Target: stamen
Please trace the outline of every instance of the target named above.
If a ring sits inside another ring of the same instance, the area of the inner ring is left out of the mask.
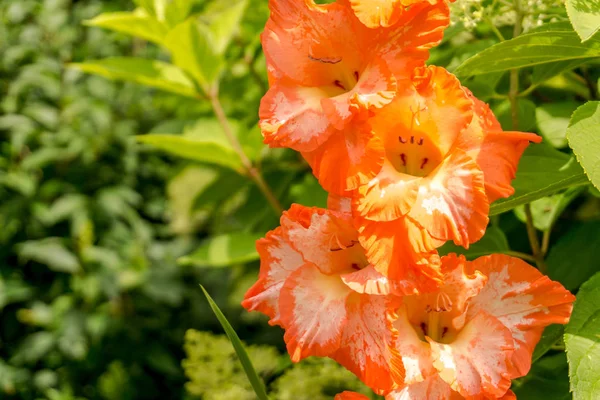
[[[351,267],[354,269],[358,271],[361,269],[358,264],[354,263],[353,264],[352,262]]]
[[[313,57],[313,56],[309,54],[308,57],[311,61],[314,61],[329,64],[336,64],[342,61],[342,59],[341,57],[335,58],[329,58],[325,57],[321,58]]]
[[[407,164],[406,156],[403,152],[400,156],[403,163],[403,166],[406,166]]]
[[[423,169],[426,164],[427,164],[428,160],[428,158],[424,158],[420,167],[420,169]]]
[[[346,90],[346,89],[343,85],[339,80],[335,80],[334,83],[334,85],[342,89],[342,90]]]
[[[414,136],[411,136],[410,142],[412,143],[410,144],[414,144]]]
[[[399,141],[403,144],[407,143],[407,142],[406,140],[401,137],[403,136],[399,136]]]
[[[448,331],[449,330],[448,327],[443,327],[442,334],[441,333],[441,338],[443,338]]]
[[[420,146],[423,145],[424,141],[424,138],[421,137],[418,143],[416,143]]]
[[[359,81],[359,73],[358,71],[354,71],[354,76],[357,82]]]
[[[427,335],[427,324],[424,322],[423,321],[420,325],[420,327],[424,335]]]

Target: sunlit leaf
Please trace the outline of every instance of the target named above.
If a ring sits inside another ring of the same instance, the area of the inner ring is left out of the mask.
[[[596,188],[600,188],[600,101],[594,101],[587,103],[576,110],[571,119],[569,127],[567,131],[567,137],[569,144],[586,173],[589,179]]]
[[[168,32],[168,28],[162,23],[142,9],[139,9],[134,12],[114,12],[101,14],[94,18],[85,22],[86,25],[99,27],[112,30],[148,40],[158,44],[162,43]]]
[[[467,60],[456,69],[456,74],[462,77],[534,66],[547,63],[560,62],[570,60],[595,58],[600,56],[600,38],[592,38],[582,44],[578,35],[573,30],[569,23],[553,23],[541,27],[531,32],[497,44],[486,49]]]
[[[174,155],[195,161],[204,163],[220,165],[242,173],[243,167],[241,160],[235,151],[229,146],[213,141],[190,138],[178,135],[160,134],[149,134],[135,137],[139,142],[150,145]]]
[[[78,69],[85,72],[103,76],[110,79],[123,80],[130,81],[197,99],[198,94],[193,83],[182,70],[173,65],[159,61],[128,57],[115,57],[101,60],[69,64],[70,67]]]
[[[568,205],[584,191],[584,186],[580,186],[571,188],[562,193],[536,200],[530,203],[533,221],[536,228],[542,231],[550,229],[554,223],[560,216],[562,212],[566,209]],[[526,223],[526,218],[524,206],[518,206],[515,210],[515,215],[524,223]]]
[[[218,53],[216,42],[212,34],[205,25],[193,18],[191,18],[172,29],[167,36],[165,44],[172,54],[173,62],[182,69],[188,72],[206,92],[210,91],[212,86],[218,78],[223,66],[223,60]]]
[[[590,39],[600,28],[600,0],[566,0],[566,7],[569,18],[575,30],[584,42]]]
[[[545,144],[533,144],[528,147],[520,161],[516,177],[512,182],[515,192],[511,197],[494,202],[490,209],[490,215],[498,214],[512,209],[522,204],[526,204],[538,199],[548,196],[568,188],[587,184],[588,180],[583,170],[574,158],[560,152]]]
[[[578,293],[571,318],[565,329],[565,343],[569,367],[570,382],[574,400],[594,400],[598,398],[598,388],[600,384],[600,370],[597,363],[600,358],[600,274],[597,274],[582,286]]]
[[[256,250],[256,241],[262,237],[262,234],[246,233],[233,233],[216,236],[208,239],[195,251],[189,255],[180,258],[179,263],[186,265],[194,265],[202,267],[225,267],[257,260],[259,256]]]
[[[31,240],[19,244],[18,249],[19,258],[23,260],[31,260],[47,266],[51,269],[58,272],[75,273],[81,269],[80,264],[76,256],[64,246],[58,238],[47,238],[40,240]]]
[[[224,329],[232,344],[248,378],[259,400],[268,400],[263,381],[260,378],[257,374],[247,353],[239,337],[217,305],[202,285],[201,287],[208,301],[210,306]]]

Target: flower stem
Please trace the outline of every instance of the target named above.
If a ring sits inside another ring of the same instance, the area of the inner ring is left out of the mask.
[[[517,131],[519,122],[518,108],[519,86],[519,72],[517,68],[510,71],[510,77],[509,98],[511,106],[512,129]],[[516,19],[513,31],[513,39],[522,33],[522,26],[523,16],[520,4],[520,0],[514,0],[513,4],[516,15]]]
[[[544,261],[544,255],[541,250],[539,240],[537,235],[537,231],[534,225],[533,220],[530,203],[524,206],[525,211],[526,219],[527,232],[530,243],[532,249],[533,257],[538,268],[542,273],[546,274],[547,270],[547,267]]]
[[[211,102],[212,107],[219,122],[220,123],[227,138],[231,144],[235,152],[239,155],[246,174],[251,178],[263,194],[277,215],[281,214],[283,212],[283,208],[274,194],[265,181],[260,172],[252,163],[244,151],[240,143],[234,134],[219,99],[217,90],[211,90],[208,96]]]

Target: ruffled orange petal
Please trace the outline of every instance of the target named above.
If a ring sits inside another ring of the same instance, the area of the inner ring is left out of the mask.
[[[328,209],[348,214],[351,214],[351,203],[352,205],[351,197],[347,197],[338,195],[331,193],[329,193],[327,201],[327,205]]]
[[[403,0],[350,0],[351,6],[357,17],[361,22],[370,28],[388,27],[394,24],[401,16],[404,10]]]
[[[383,143],[364,125],[356,125],[332,135],[330,139],[315,151],[302,153],[305,159],[313,169],[313,173],[326,191],[339,195],[348,195],[347,191],[355,188],[359,181],[365,181],[375,176],[379,171],[383,163],[384,154]]]
[[[440,262],[435,248],[438,244],[427,233],[408,218],[404,218],[391,222],[375,222],[356,216],[355,225],[359,227],[359,240],[365,251],[369,261],[377,271],[395,281],[396,295],[408,295],[438,289],[442,275],[439,268]]]
[[[265,238],[258,240],[256,245],[261,261],[259,276],[258,281],[247,291],[241,305],[249,311],[259,311],[271,318],[269,324],[283,326],[280,319],[279,298],[281,289],[285,281],[289,276],[293,272],[302,266],[304,262],[299,252],[291,246],[281,227],[267,233]],[[286,218],[286,214],[283,214],[282,220]]]
[[[488,283],[480,293],[471,301],[468,312],[469,317],[482,311],[494,316],[511,331],[514,339],[515,353],[513,357],[513,377],[524,376],[529,370],[531,363],[531,354],[541,334],[542,328],[553,323],[566,324],[570,318],[574,296],[559,283],[551,280],[536,269],[520,259],[503,255],[496,254],[491,256],[481,257],[469,264],[468,268],[472,271],[477,270],[488,276]]]
[[[317,266],[322,273],[331,275],[351,271],[367,264],[363,249],[358,242],[358,233],[352,224],[352,220],[350,215],[313,207],[305,207],[294,203],[288,212],[289,219],[281,222],[290,241],[300,253],[305,261],[310,262]],[[299,224],[295,221],[304,221]]]
[[[402,293],[404,290],[404,285],[402,281],[398,282],[390,279],[377,271],[373,265],[368,265],[368,266],[360,270],[345,274],[344,273],[341,277],[344,283],[355,292],[363,294],[378,295],[387,295],[397,293]]]
[[[483,172],[486,191],[490,203],[500,198],[508,197],[514,193],[514,189],[511,185],[511,181],[515,178],[517,167],[520,159],[529,142],[540,143],[542,139],[540,136],[531,133],[517,132],[505,132],[491,110],[488,105],[474,97],[471,92],[465,89],[473,102],[475,115],[471,124],[459,137],[456,146],[464,151],[475,160]]]
[[[334,400],[369,400],[369,398],[365,395],[354,392],[345,391],[341,393],[340,393],[335,396]]]
[[[440,240],[452,240],[458,245],[468,248],[469,244],[479,240],[483,235],[488,224],[489,203],[485,192],[483,174],[474,161],[460,150],[455,149],[445,161],[421,184],[416,202],[408,215],[420,224],[434,237]]]
[[[352,372],[376,392],[382,394],[391,390],[396,386],[395,382],[402,382],[404,371],[391,365],[390,361],[393,356],[392,344],[394,332],[392,325],[396,315],[390,311],[397,307],[397,300],[383,296],[363,295],[355,293],[348,299],[347,308],[348,322],[344,329],[340,348],[331,357]]]
[[[428,343],[427,343],[419,337],[409,320],[406,308],[401,306],[397,312],[398,318],[394,323],[394,327],[397,332],[397,338],[394,343],[394,346],[400,356],[405,372],[405,377],[404,384],[409,385],[420,382],[437,373],[433,366],[431,355],[431,349]]]
[[[262,99],[259,111],[261,130],[266,143],[273,147],[288,147],[298,151],[312,151],[328,140],[331,135],[336,131],[331,125],[321,106],[321,101],[327,97],[327,93],[319,88],[298,86],[286,80],[282,80],[273,84],[269,90]]]
[[[511,332],[496,318],[481,311],[477,316],[468,322],[451,344],[438,343],[428,338],[431,348],[434,361],[434,366],[439,372],[439,376],[455,390],[465,397],[469,398],[480,395],[486,395],[490,397],[502,397],[511,385],[510,362],[514,348]]]
[[[362,72],[355,86],[350,90],[337,96],[323,99],[322,106],[325,113],[335,128],[342,129],[346,126],[355,113],[383,107],[385,105],[391,102],[396,92],[396,80],[393,76],[384,62],[380,61],[374,61]]]
[[[319,5],[310,0],[280,0],[268,2],[272,12],[262,35],[262,43],[268,65],[272,65],[281,75],[289,78],[302,85],[309,86],[320,86],[329,85],[340,79],[340,67],[352,71],[359,70],[363,62],[364,55],[360,50],[365,47],[364,38],[369,36],[368,30],[357,21],[349,7],[338,3]]]
[[[423,400],[427,399],[436,400],[463,400],[464,398],[453,391],[449,385],[445,382],[436,374],[422,381],[411,384],[400,390],[397,390],[392,392],[386,396],[385,400]]]
[[[379,46],[373,46],[374,40],[370,43],[374,49],[388,64],[396,77],[407,76],[417,67],[422,66],[428,57],[428,49],[436,46],[442,41],[444,29],[450,24],[450,11],[446,2],[441,1],[434,5],[423,3],[413,5],[405,12],[398,19],[391,27],[383,30],[378,29],[370,31],[379,33],[375,39]]]
[[[342,339],[342,334],[349,316],[346,310],[346,299],[352,291],[336,276],[323,275],[314,264],[307,263],[291,274],[285,282],[281,290],[279,307],[281,311],[281,317],[286,330],[284,338],[292,361],[297,362],[309,356],[328,356],[338,349]]]

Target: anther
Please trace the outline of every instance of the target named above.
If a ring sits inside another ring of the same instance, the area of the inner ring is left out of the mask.
[[[423,169],[426,164],[427,164],[428,160],[428,158],[424,158],[420,167],[420,169]]]
[[[420,325],[420,327],[424,335],[427,335],[427,327],[426,323],[422,322]]]
[[[414,136],[411,136],[411,140],[410,138],[411,144],[414,144]]]
[[[359,78],[359,73],[358,71],[354,71],[354,76],[357,82],[358,82]]]
[[[403,152],[400,156],[403,163],[403,166],[406,166],[407,164],[406,156]]]
[[[442,333],[441,334],[442,339],[448,331],[449,330],[448,327],[443,327]]]
[[[418,143],[416,143],[420,146],[423,145],[424,141],[423,137],[422,139],[421,137]]]
[[[358,271],[359,269],[360,271],[360,268],[358,264],[354,263],[353,264],[352,262],[351,267],[354,269]]]
[[[407,141],[400,136],[399,137],[399,141],[404,144],[407,142]]]
[[[346,90],[346,89],[343,85],[339,80],[335,80],[334,83],[334,85],[342,89],[342,90]]]

